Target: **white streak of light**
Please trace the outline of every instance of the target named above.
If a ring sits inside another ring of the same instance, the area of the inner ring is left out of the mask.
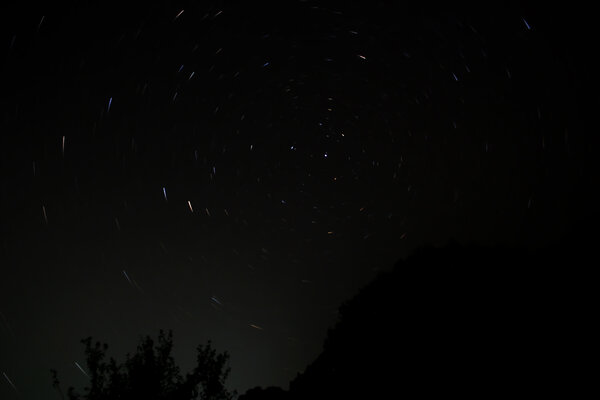
[[[9,378],[4,371],[3,373],[2,373],[8,382],[17,393],[19,393],[17,388],[16,387]]]
[[[88,377],[89,377],[89,376],[77,362],[74,362],[76,366],[80,369],[82,373]]]
[[[132,284],[132,283],[125,270],[122,271],[129,283]]]

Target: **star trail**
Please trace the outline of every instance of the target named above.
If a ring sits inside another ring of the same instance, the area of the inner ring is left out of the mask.
[[[109,343],[114,354],[123,355],[134,347],[139,336],[173,328],[176,358],[185,369],[193,364],[193,354],[185,351],[208,339],[231,354],[230,387],[241,393],[253,386],[285,385],[320,353],[327,330],[336,320],[338,307],[367,282],[421,245],[449,242],[541,246],[563,234],[574,221],[595,213],[595,143],[588,123],[593,110],[587,98],[591,76],[589,24],[573,12],[512,6],[463,12],[404,8],[389,2],[290,1],[277,3],[207,1],[203,2],[154,2],[134,10],[80,4],[67,10],[36,13],[32,10],[3,13],[1,160],[0,351],[0,398],[54,398],[48,369],[57,368],[66,381],[83,386],[87,379],[79,340],[91,335]]]

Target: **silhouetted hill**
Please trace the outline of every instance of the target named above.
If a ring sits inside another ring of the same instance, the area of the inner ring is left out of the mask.
[[[594,272],[597,257],[594,253],[595,224],[589,223],[574,227],[572,233],[555,244],[544,249],[528,250],[502,247],[488,248],[451,244],[443,248],[423,247],[405,260],[399,261],[391,271],[382,274],[341,307],[337,324],[329,331],[321,355],[290,383],[290,392],[254,389],[243,399],[377,398],[381,396],[425,397],[434,394],[452,394],[470,398],[494,395],[535,395],[544,394],[573,395],[583,390],[582,385],[591,375],[584,362],[591,349],[595,285]]]

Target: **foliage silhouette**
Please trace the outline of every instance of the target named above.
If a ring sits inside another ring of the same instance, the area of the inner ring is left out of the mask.
[[[587,374],[579,359],[591,342],[592,288],[591,271],[587,266],[586,258],[579,244],[563,242],[562,246],[535,251],[501,247],[489,248],[452,244],[443,248],[424,247],[408,259],[398,262],[393,270],[382,274],[341,307],[337,324],[328,333],[322,354],[290,383],[290,396],[295,399],[324,398],[375,398],[401,395],[424,397],[443,394],[472,398],[493,395],[575,394],[578,380]]]
[[[584,396],[586,382],[594,382],[593,371],[584,360],[590,358],[598,332],[592,317],[597,313],[595,264],[599,224],[591,221],[574,225],[570,233],[549,246],[527,249],[505,246],[485,247],[452,243],[440,248],[424,246],[407,258],[396,263],[393,269],[382,273],[355,296],[340,307],[338,321],[328,332],[321,355],[290,383],[288,391],[256,388],[248,390],[239,400],[283,400],[349,398],[425,398],[438,395],[468,398],[551,395],[563,397]]]
[[[85,346],[85,353],[87,364],[87,374],[90,379],[90,385],[84,388],[85,394],[79,394],[71,386],[66,395],[69,400],[189,400],[193,399],[212,400],[231,400],[236,394],[228,391],[224,384],[230,371],[227,365],[229,357],[227,352],[217,354],[210,341],[205,345],[197,346],[197,366],[183,377],[171,354],[173,343],[171,330],[167,334],[160,329],[156,345],[150,336],[142,338],[134,355],[127,354],[125,362],[119,365],[112,356],[109,361],[105,361],[108,345],[97,342],[93,345],[91,336],[81,341]],[[51,370],[54,388],[65,398],[55,370]]]

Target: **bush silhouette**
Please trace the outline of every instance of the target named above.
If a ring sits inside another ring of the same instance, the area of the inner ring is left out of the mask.
[[[67,395],[68,400],[187,400],[199,398],[209,400],[228,400],[233,398],[235,394],[228,391],[224,385],[229,373],[227,352],[218,353],[212,347],[211,342],[197,347],[197,366],[183,377],[171,354],[173,344],[171,331],[166,334],[161,330],[158,336],[158,342],[155,344],[151,337],[147,336],[140,341],[135,354],[128,354],[124,363],[120,364],[112,357],[106,362],[107,344],[93,343],[91,337],[81,340],[85,347],[85,353],[90,384],[84,388],[84,394],[79,394],[71,386],[68,390]],[[65,398],[60,386],[56,370],[51,370],[54,388]]]

